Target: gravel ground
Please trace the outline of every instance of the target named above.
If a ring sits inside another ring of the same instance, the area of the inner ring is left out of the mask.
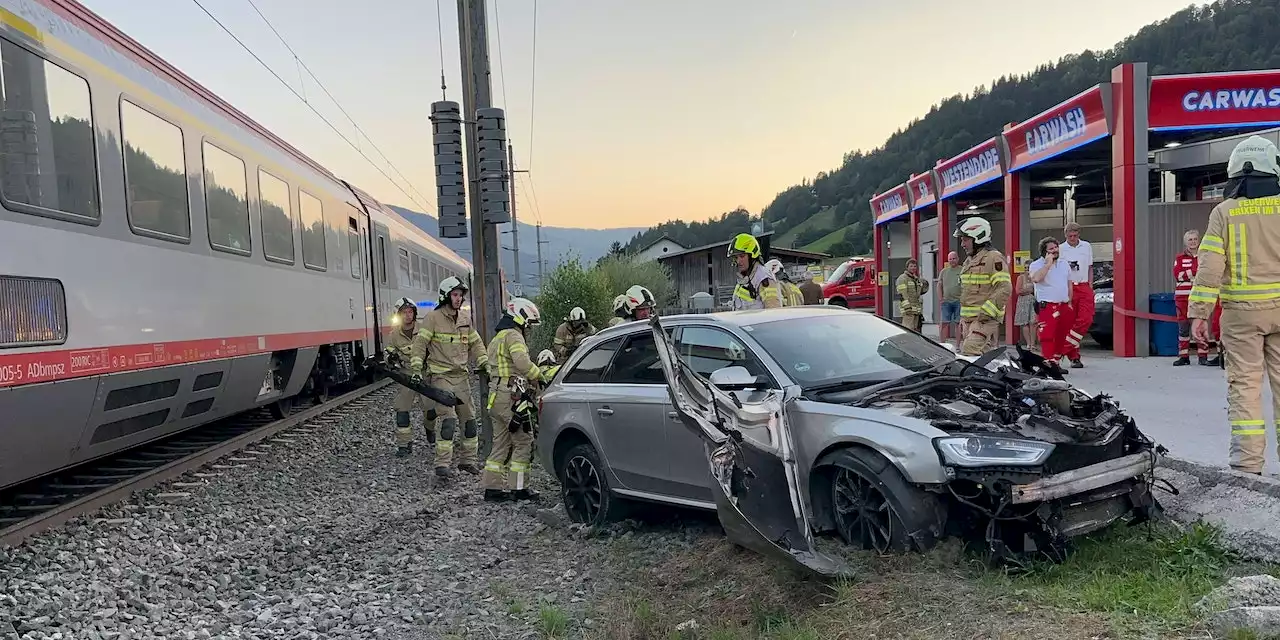
[[[291,442],[267,442],[216,463],[244,466],[220,469],[211,466],[28,540],[20,548],[0,549],[0,640],[105,638],[534,638],[563,616],[576,635],[599,625],[593,603],[618,587],[622,571],[691,547],[700,538],[714,534],[714,524],[663,528],[633,537],[626,523],[604,534],[582,531],[565,524],[553,482],[539,470],[532,483],[544,493],[542,504],[484,504],[478,480],[463,473],[453,481],[436,481],[422,431],[412,459],[393,457],[389,387],[365,408],[344,408],[313,421],[315,436],[286,435]],[[618,554],[616,538],[626,538],[626,554]]]

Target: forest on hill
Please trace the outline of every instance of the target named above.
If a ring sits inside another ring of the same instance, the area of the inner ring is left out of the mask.
[[[880,148],[846,153],[841,166],[805,179],[779,193],[760,213],[777,246],[790,246],[842,256],[871,252],[873,222],[868,201],[873,195],[903,182],[911,173],[932,166],[938,159],[951,157],[998,133],[1004,125],[1040,112],[1110,77],[1111,69],[1124,62],[1146,61],[1151,75],[1280,68],[1280,3],[1275,0],[1222,0],[1201,6],[1192,6],[1145,27],[1107,51],[1072,54],[1019,76],[1004,76],[965,95],[952,95],[931,108],[929,112],[891,135]],[[625,248],[635,252],[664,234],[689,247],[715,242],[751,229],[752,213],[740,208],[707,221],[689,222],[677,220],[662,223],[634,235]]]

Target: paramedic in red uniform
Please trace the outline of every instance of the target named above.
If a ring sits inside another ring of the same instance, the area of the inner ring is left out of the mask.
[[[1092,325],[1095,309],[1095,299],[1091,283],[1092,279],[1093,255],[1091,244],[1080,239],[1081,226],[1075,222],[1070,222],[1063,228],[1067,242],[1059,246],[1059,258],[1068,265],[1071,287],[1071,304],[1074,314],[1074,322],[1066,338],[1067,348],[1065,355],[1071,362],[1071,368],[1083,368],[1079,347],[1084,335]]]
[[[1188,301],[1198,269],[1198,249],[1200,241],[1199,230],[1192,229],[1184,233],[1184,250],[1175,257],[1173,268],[1173,274],[1175,282],[1175,300],[1179,330],[1178,358],[1173,362],[1174,366],[1189,366],[1190,327],[1191,323],[1187,315]],[[1213,316],[1211,333],[1208,341],[1197,341],[1198,364],[1208,366],[1221,366],[1221,356],[1217,353],[1218,319],[1221,313],[1220,303],[1216,308]],[[1210,351],[1214,351],[1214,359],[1210,361],[1209,356]]]
[[[1071,288],[1069,277],[1069,266],[1060,257],[1059,244],[1055,238],[1047,237],[1039,242],[1040,257],[1028,267],[1029,278],[1034,284],[1035,299],[1039,305],[1037,320],[1038,336],[1042,355],[1053,367],[1059,367],[1058,358],[1068,347],[1066,340],[1068,333],[1073,325],[1073,311],[1070,304]]]

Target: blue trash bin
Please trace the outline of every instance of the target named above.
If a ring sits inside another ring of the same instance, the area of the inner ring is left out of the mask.
[[[1150,321],[1149,344],[1151,356],[1176,356],[1178,351],[1178,327],[1176,322],[1166,321]],[[1149,307],[1150,313],[1174,317],[1177,315],[1174,294],[1170,293],[1158,293],[1150,295]]]

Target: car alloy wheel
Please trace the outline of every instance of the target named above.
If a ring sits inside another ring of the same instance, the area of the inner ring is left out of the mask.
[[[885,553],[892,549],[895,540],[900,534],[895,530],[901,526],[886,497],[876,485],[856,472],[846,468],[838,468],[832,482],[834,516],[839,534],[849,544]]]
[[[598,470],[591,460],[586,455],[575,455],[568,460],[564,467],[562,482],[565,508],[572,521],[582,523],[596,523],[600,516],[604,500],[604,492]]]

